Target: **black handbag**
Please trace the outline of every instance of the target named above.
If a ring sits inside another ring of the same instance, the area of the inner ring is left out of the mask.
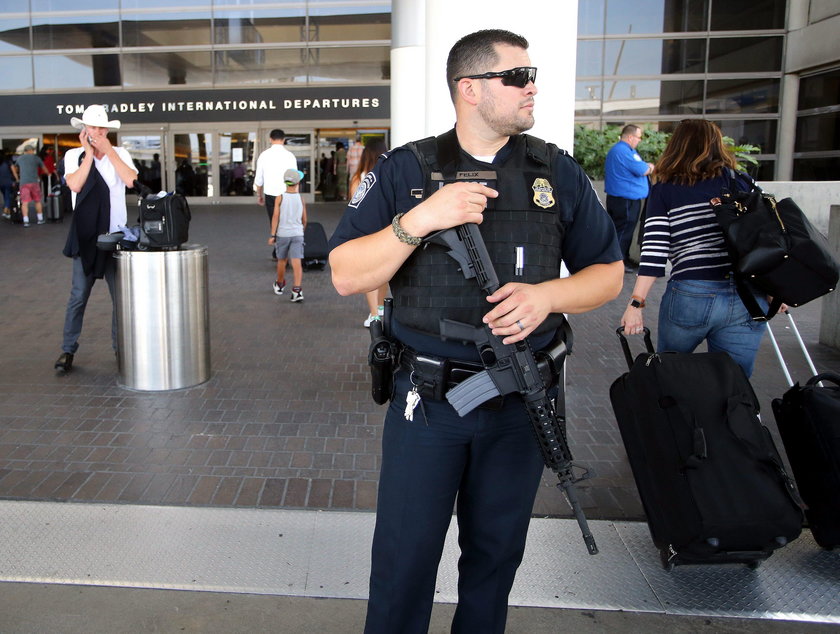
[[[738,191],[734,170],[730,170],[730,186],[723,190],[720,197],[710,200],[733,262],[736,282],[740,297],[755,320],[769,320],[776,314],[782,303],[796,307],[833,291],[840,277],[840,264],[826,237],[813,227],[797,204],[790,197],[777,201],[753,182],[751,191]],[[768,310],[764,313],[755,298],[750,285],[773,297]]]

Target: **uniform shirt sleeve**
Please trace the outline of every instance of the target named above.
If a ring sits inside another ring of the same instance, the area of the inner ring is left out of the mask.
[[[647,163],[641,159],[640,155],[634,150],[628,146],[627,147],[630,151],[626,151],[621,155],[622,161],[627,170],[636,176],[644,176],[648,169]]]
[[[560,154],[555,160],[554,167],[555,181],[558,185],[558,193],[560,205],[561,222],[565,224],[565,234],[563,240],[563,260],[571,273],[575,273],[593,264],[608,263],[622,260],[614,225],[600,201],[589,179],[576,161],[568,155]]]
[[[330,250],[348,241],[377,232],[390,224],[396,214],[406,212],[421,202],[421,198],[416,197],[412,194],[423,191],[423,175],[420,165],[412,152],[404,148],[399,148],[380,157],[373,170],[368,173],[354,194],[329,242]]]
[[[665,197],[665,185],[660,183],[652,187],[647,202],[642,245],[640,258],[639,275],[661,277],[665,275],[667,261],[670,253],[671,232]]]

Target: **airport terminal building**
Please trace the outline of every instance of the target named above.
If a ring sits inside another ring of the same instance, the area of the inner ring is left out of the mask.
[[[306,177],[303,190],[312,200],[321,178],[322,162],[340,142],[383,136],[390,142],[392,25],[395,15],[416,3],[400,0],[311,0],[272,2],[245,0],[79,0],[71,5],[53,0],[0,1],[0,60],[4,79],[0,88],[0,136],[4,150],[14,152],[28,139],[54,148],[57,156],[79,142],[67,122],[91,103],[103,103],[123,125],[113,139],[130,150],[142,174],[159,162],[165,189],[180,188],[198,203],[251,202],[254,158],[266,147],[269,130],[282,127]],[[703,116],[718,122],[729,137],[761,146],[759,177],[766,180],[836,180],[840,171],[840,52],[835,43],[840,26],[840,6],[831,0],[578,0],[575,121],[592,126],[633,121],[668,130],[683,118]],[[572,3],[555,3],[558,15]]]

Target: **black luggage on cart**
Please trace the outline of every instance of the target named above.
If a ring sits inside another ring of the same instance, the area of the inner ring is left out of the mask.
[[[134,186],[141,195],[138,201],[139,215],[140,237],[138,247],[142,250],[176,250],[188,240],[189,226],[191,214],[187,200],[183,195],[175,193],[169,193],[162,197],[158,197],[146,186],[135,179]]]
[[[60,182],[52,183],[53,175],[48,175],[49,192],[48,192],[45,205],[45,219],[49,222],[63,222],[63,211],[62,188]]]
[[[655,545],[659,548],[663,566],[669,570],[676,564],[744,563],[755,567],[779,548],[800,536],[802,522],[801,502],[770,435],[758,418],[759,404],[752,387],[740,367],[725,353],[654,353],[648,329],[644,329],[647,351],[633,360],[621,327],[618,333],[630,370],[611,384],[610,397]]]
[[[304,232],[304,256],[302,264],[304,270],[309,270],[314,269],[323,270],[327,264],[328,254],[327,236],[322,224],[317,222],[307,222]]]
[[[782,397],[773,400],[772,406],[776,420],[797,484],[807,508],[804,513],[815,540],[820,546],[830,549],[840,546],[840,375],[833,373],[818,374],[796,329],[792,316],[787,313],[814,376],[802,387],[798,382],[794,385],[774,338],[771,339],[791,388]]]

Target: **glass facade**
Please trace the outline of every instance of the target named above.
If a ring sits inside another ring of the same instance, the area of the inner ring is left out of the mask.
[[[391,0],[123,0],[79,0],[71,6],[57,0],[0,0],[0,62],[4,71],[0,94],[57,93],[134,90],[238,88],[385,85],[390,82]],[[718,122],[728,137],[761,147],[759,178],[772,178],[777,158],[788,0],[578,0],[578,33],[575,96],[575,122],[594,128],[631,122],[669,131],[685,117],[705,117]],[[837,177],[840,149],[840,69],[801,78],[793,169],[795,178]],[[240,172],[231,154],[241,146],[252,151],[245,140],[260,127],[238,128],[231,138],[203,139],[184,136],[169,150],[195,171],[194,189],[233,197],[241,184],[227,173]],[[315,153],[318,139],[308,145]]]
[[[795,180],[840,180],[840,69],[834,69],[829,71],[804,77],[800,81],[799,98],[797,116],[796,144],[794,149],[793,176]]]
[[[6,0],[0,1],[0,62],[5,72],[0,92],[91,90],[99,87],[137,89],[149,89],[169,86],[204,87],[243,85],[280,85],[384,83],[390,79],[391,0],[328,1],[318,0],[260,2],[249,0],[83,0],[71,7],[56,0],[31,0],[29,4]]]
[[[736,140],[760,146],[761,165],[754,175],[772,179],[775,161],[785,34],[786,0],[640,0],[633,2],[618,0],[579,0],[576,103],[576,122],[592,127],[630,122],[670,131],[679,120],[688,117],[705,117],[718,122],[727,134]]]

